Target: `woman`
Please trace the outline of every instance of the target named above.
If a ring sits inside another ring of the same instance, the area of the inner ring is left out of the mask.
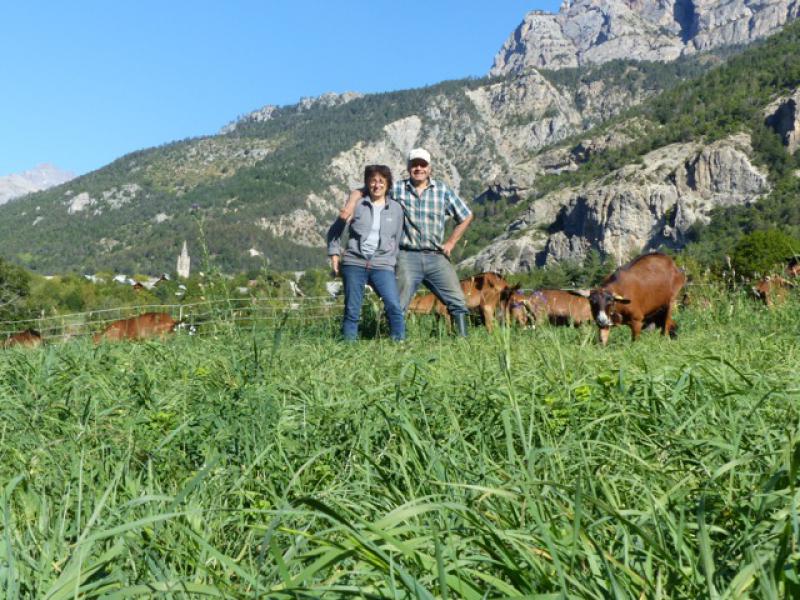
[[[347,248],[341,253],[340,239],[347,223],[340,216],[333,224],[328,232],[328,254],[334,274],[339,275],[340,271],[344,280],[344,317],[342,321],[342,335],[345,340],[355,340],[358,333],[358,323],[361,318],[361,305],[364,299],[364,285],[370,284],[383,301],[392,338],[399,341],[405,339],[406,331],[394,271],[403,231],[403,208],[391,198],[392,173],[386,165],[367,165],[364,169],[364,185],[368,195],[360,199],[356,205],[348,231]]]
[[[340,239],[347,223],[340,216],[333,224],[328,233],[328,252],[332,269],[337,276],[340,270],[344,280],[345,298],[345,310],[342,325],[342,333],[345,340],[356,340],[365,284],[369,283],[383,301],[392,339],[399,341],[405,339],[405,325],[395,275],[395,266],[400,243],[403,233],[403,208],[391,198],[392,178],[390,169],[384,165],[367,165],[364,172],[364,183],[368,195],[358,201],[348,228],[349,237],[345,251],[341,253]]]

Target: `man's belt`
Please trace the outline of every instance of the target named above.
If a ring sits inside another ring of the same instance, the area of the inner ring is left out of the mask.
[[[406,252],[424,253],[431,254],[438,254],[442,251],[438,249],[419,248],[401,247],[400,250]]]

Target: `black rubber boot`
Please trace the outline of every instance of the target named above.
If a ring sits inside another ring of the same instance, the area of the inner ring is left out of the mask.
[[[460,313],[453,315],[453,319],[457,335],[461,337],[467,337],[467,325],[466,321],[467,315],[464,313]]]

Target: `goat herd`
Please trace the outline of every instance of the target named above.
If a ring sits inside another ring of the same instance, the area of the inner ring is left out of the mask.
[[[497,273],[483,273],[461,281],[468,308],[480,311],[488,330],[492,330],[494,315],[500,312],[506,320],[524,326],[545,320],[555,324],[580,324],[594,319],[600,330],[600,342],[605,345],[612,325],[626,324],[631,328],[633,339],[637,339],[644,325],[656,324],[664,334],[674,334],[675,327],[671,317],[674,304],[687,278],[669,256],[658,253],[651,253],[639,257],[604,279],[597,288],[590,290],[538,290],[525,294],[516,287],[512,287]],[[446,308],[430,294],[415,297],[408,310],[416,314],[436,314],[446,317]]]
[[[660,328],[662,334],[675,337],[677,329],[672,317],[679,296],[686,283],[685,273],[678,268],[671,257],[660,253],[649,253],[638,257],[605,278],[598,287],[590,290],[543,289],[527,292],[511,286],[498,274],[487,272],[462,280],[461,284],[469,309],[480,313],[487,328],[491,331],[495,315],[500,314],[507,323],[515,323],[523,327],[545,322],[556,325],[579,325],[592,321],[598,324],[600,344],[607,345],[611,326],[626,325],[630,327],[633,341],[638,338],[644,327]],[[768,307],[774,302],[785,299],[793,282],[779,276],[768,276],[759,280],[752,288],[754,295]],[[431,293],[414,297],[408,310],[415,314],[434,314],[448,319],[447,309]],[[800,262],[794,260],[785,270],[788,277],[800,277]],[[682,303],[689,304],[689,299],[684,291]]]
[[[640,256],[605,278],[598,287],[590,290],[545,289],[527,292],[511,286],[498,273],[486,272],[461,280],[468,309],[479,312],[489,332],[493,329],[495,315],[501,314],[506,322],[526,327],[544,321],[558,325],[579,325],[593,320],[598,324],[600,344],[607,345],[611,326],[628,325],[635,341],[643,328],[655,326],[665,335],[675,336],[676,328],[672,315],[678,297],[686,282],[686,276],[669,256],[658,252]],[[183,324],[166,313],[151,312],[115,321],[94,336],[94,342],[136,340],[165,336]],[[762,278],[752,289],[755,295],[769,307],[775,299],[783,299],[794,284],[780,276]],[[409,307],[411,314],[432,314],[449,319],[445,306],[431,293],[414,297]],[[42,336],[34,329],[11,334],[3,343],[4,348],[15,346],[37,347],[42,344]],[[800,264],[794,263],[786,270],[789,275],[800,276]]]

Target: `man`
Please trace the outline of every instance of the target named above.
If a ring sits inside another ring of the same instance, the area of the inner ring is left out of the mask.
[[[406,311],[410,302],[420,283],[424,283],[443,303],[452,317],[459,335],[466,336],[466,317],[468,312],[458,277],[450,260],[451,253],[473,219],[473,213],[451,188],[443,182],[431,178],[431,156],[423,147],[410,150],[407,159],[409,178],[395,182],[392,192],[394,198],[403,207],[405,219],[403,238],[400,245],[396,273],[402,310]],[[362,196],[362,190],[354,190],[341,213],[342,218],[349,219],[352,215],[355,204]],[[445,221],[452,216],[457,223],[450,236],[445,240]]]

